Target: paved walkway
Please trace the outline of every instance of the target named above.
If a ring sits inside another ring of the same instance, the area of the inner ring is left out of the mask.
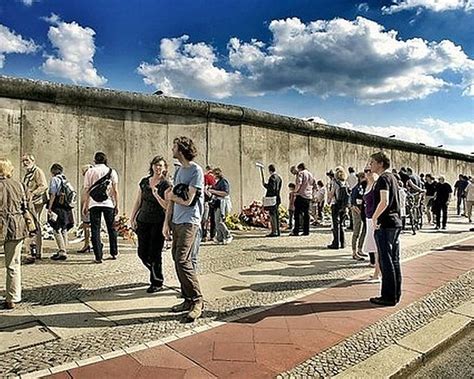
[[[325,289],[310,295],[212,329],[146,349],[129,353],[119,357],[58,373],[50,378],[155,378],[159,377],[176,378],[270,378],[290,369],[366,327],[402,309],[461,275],[474,269],[472,254],[474,250],[474,237],[453,246],[442,248],[403,263],[403,294],[400,304],[395,307],[374,307],[366,299],[379,293],[379,284],[373,284],[358,280],[352,280],[338,286]]]

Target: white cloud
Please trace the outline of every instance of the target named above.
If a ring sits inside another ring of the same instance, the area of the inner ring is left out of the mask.
[[[383,13],[387,14],[391,14],[396,13],[402,11],[416,9],[418,13],[420,10],[425,9],[435,12],[440,12],[456,10],[460,10],[468,12],[474,10],[474,0],[392,0],[393,4],[390,6],[386,6],[382,7]]]
[[[5,55],[14,53],[21,54],[27,54],[32,53],[36,51],[38,47],[32,39],[28,40],[24,39],[21,35],[17,34],[4,25],[0,24],[0,68],[3,68],[5,60]]]
[[[195,91],[212,95],[217,98],[222,98],[230,96],[234,87],[238,87],[241,79],[239,72],[229,72],[216,66],[217,58],[212,47],[204,43],[187,43],[189,38],[186,34],[178,38],[165,38],[161,40],[159,57],[156,62],[152,64],[143,62],[138,68],[138,72],[144,76],[144,82],[153,86],[161,90],[167,95],[183,96],[184,93],[189,93]]]
[[[236,94],[253,96],[280,91],[295,90],[301,93],[312,93],[323,97],[334,96],[350,96],[363,103],[374,104],[405,100],[421,99],[441,90],[456,85],[462,87],[466,96],[472,93],[473,61],[464,52],[461,47],[448,40],[433,42],[417,38],[402,40],[394,30],[387,31],[379,24],[360,16],[352,21],[337,18],[329,21],[320,20],[305,24],[297,18],[271,21],[269,28],[273,35],[269,44],[253,39],[248,43],[232,37],[228,44],[228,69],[220,68],[218,58],[212,46],[204,43],[190,44],[188,36],[161,40],[160,54],[155,64],[142,63],[137,71],[144,76],[145,83],[161,88],[167,85],[173,93],[188,93],[196,91],[212,97],[222,98]],[[440,76],[447,72],[453,72],[460,76],[459,83],[448,82]]]
[[[106,83],[107,79],[99,75],[94,65],[93,58],[96,50],[94,39],[95,31],[88,27],[83,27],[75,22],[68,23],[61,21],[57,15],[53,14],[48,18],[44,19],[53,25],[49,27],[48,37],[52,44],[57,50],[56,56],[48,56],[42,67],[43,71],[47,74],[68,79],[75,83],[79,83],[94,86],[100,86]]]
[[[362,3],[358,4],[357,8],[359,12],[364,12],[364,13],[368,12],[370,8],[369,7],[368,3]]]
[[[333,125],[349,129],[360,131],[385,137],[392,135],[396,136],[395,138],[414,143],[422,143],[428,146],[434,146],[443,145],[443,148],[454,151],[469,154],[473,151],[474,141],[474,122],[470,121],[462,122],[448,122],[443,120],[430,118],[426,118],[416,122],[413,126],[398,125],[384,126],[383,127],[368,125],[355,125],[349,122],[338,123]]]
[[[31,5],[35,2],[37,2],[40,0],[21,0],[22,3],[27,6],[33,6]]]

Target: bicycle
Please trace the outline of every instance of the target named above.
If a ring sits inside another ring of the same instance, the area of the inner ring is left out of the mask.
[[[422,200],[423,192],[419,192],[413,193],[407,192],[406,210],[407,218],[408,218],[411,226],[412,234],[416,236],[416,231],[421,229],[423,225],[423,202]]]

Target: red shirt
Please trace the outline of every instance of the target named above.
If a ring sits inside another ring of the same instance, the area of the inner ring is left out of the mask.
[[[204,176],[204,182],[205,186],[209,186],[214,187],[216,183],[216,180],[214,176],[211,172],[207,172]]]

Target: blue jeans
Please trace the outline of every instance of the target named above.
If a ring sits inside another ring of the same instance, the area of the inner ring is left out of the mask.
[[[381,229],[383,228],[375,230],[375,235],[374,235],[378,250],[380,262],[380,267],[382,275],[382,281],[381,296],[383,300],[396,303],[400,300],[401,294],[401,286],[402,282],[400,262],[400,249],[399,236],[402,228],[391,228]]]

